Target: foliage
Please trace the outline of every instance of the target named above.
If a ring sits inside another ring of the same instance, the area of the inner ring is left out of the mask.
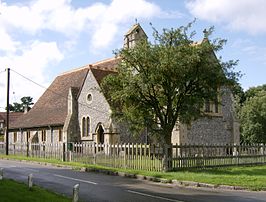
[[[226,41],[221,39],[215,39],[211,41],[207,38],[213,33],[213,28],[204,31],[204,40],[200,43],[195,43],[193,40],[195,32],[190,30],[193,23],[189,23],[187,26],[183,26],[176,29],[164,29],[160,34],[155,28],[153,33],[154,39],[154,43],[144,40],[136,44],[134,48],[117,50],[116,55],[121,58],[121,63],[118,69],[117,75],[111,75],[106,78],[102,85],[103,91],[111,104],[113,115],[117,120],[129,123],[132,130],[138,133],[146,127],[154,134],[158,134],[163,142],[169,144],[171,143],[171,133],[177,121],[187,123],[201,115],[201,109],[206,99],[213,100],[217,97],[217,89],[223,85],[228,85],[230,81],[234,81],[238,78],[238,73],[233,72],[232,67],[236,66],[236,61],[223,62],[215,57],[215,53],[221,49]]]
[[[266,91],[266,84],[265,84],[261,86],[253,87],[249,88],[245,93],[245,100],[247,100],[258,95],[260,92],[265,91]]]
[[[234,98],[234,109],[236,113],[234,114],[236,115],[239,120],[240,118],[241,109],[246,99],[245,93],[243,89],[239,83],[237,82],[236,82],[233,84],[232,91]]]
[[[9,105],[9,110],[15,112],[23,112],[25,107],[27,107],[28,110],[32,108],[30,107],[35,103],[31,102],[33,101],[33,98],[29,96],[25,96],[21,98],[21,103],[14,102],[14,103]]]
[[[244,102],[240,112],[241,130],[241,137],[243,142],[250,143],[266,143],[266,85],[262,85],[264,86],[253,87],[246,91],[245,95],[246,101]]]

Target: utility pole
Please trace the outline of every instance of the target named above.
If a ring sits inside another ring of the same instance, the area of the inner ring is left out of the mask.
[[[6,110],[7,108],[6,113],[6,155],[8,155],[9,145],[9,110],[10,112],[9,105],[9,99],[10,83],[10,68],[7,68],[7,103]]]

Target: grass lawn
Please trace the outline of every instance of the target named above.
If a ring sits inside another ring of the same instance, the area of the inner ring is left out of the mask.
[[[262,166],[242,167],[218,168],[220,169],[193,170],[187,171],[182,171],[162,173],[149,173],[149,175],[160,178],[172,179],[176,179],[182,181],[189,181],[200,182],[218,185],[224,185],[239,186],[244,187],[251,190],[266,190],[266,165]],[[145,176],[145,171],[141,173]]]
[[[72,200],[71,199],[48,191],[39,187],[35,186],[30,190],[28,189],[27,185],[22,183],[16,182],[12,180],[11,180],[4,179],[0,181],[0,198],[1,202],[12,202],[10,201],[31,202],[69,202]]]
[[[15,156],[9,155],[8,159],[26,160],[51,163],[58,165],[66,165],[71,166],[77,169],[83,167],[101,169],[120,172],[125,172],[133,174],[137,174],[146,176],[150,176],[174,180],[185,181],[190,181],[208,183],[218,185],[226,185],[239,186],[244,187],[251,190],[266,190],[266,165],[243,167],[245,166],[222,168],[216,168],[201,170],[196,170],[168,172],[155,172],[145,171],[126,169],[113,168],[96,165],[78,163],[76,162],[63,162],[56,160],[30,158],[19,156]],[[6,155],[0,155],[0,158],[6,158]]]

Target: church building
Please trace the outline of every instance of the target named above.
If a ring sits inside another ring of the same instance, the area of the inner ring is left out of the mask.
[[[108,144],[123,143],[133,141],[127,131],[112,121],[111,108],[105,97],[101,92],[100,85],[104,77],[111,74],[116,74],[116,68],[120,61],[118,58],[107,59],[72,70],[58,75],[52,83],[35,104],[31,110],[17,118],[10,126],[9,143],[23,143],[28,142],[32,143],[45,142],[49,143],[66,142],[81,142],[85,141]],[[205,106],[206,116],[195,121],[189,125],[177,124],[172,133],[172,143],[177,144],[224,144],[239,143],[239,125],[235,117],[233,103],[233,97],[229,88],[221,88],[222,91],[219,104],[210,103]],[[139,24],[135,24],[124,36],[124,48],[132,48],[140,39],[147,36],[142,28]]]

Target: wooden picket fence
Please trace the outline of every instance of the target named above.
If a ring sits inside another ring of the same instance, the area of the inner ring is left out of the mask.
[[[14,144],[9,144],[9,154],[12,155],[20,155],[30,157],[42,158],[49,159],[53,159],[62,160],[64,155],[63,149],[64,144],[62,143],[12,143]],[[1,154],[5,154],[5,143],[0,143],[0,152]]]
[[[162,167],[162,162],[163,152],[162,148],[158,145],[136,144],[117,144],[111,145],[107,144],[83,143],[73,143],[72,150],[69,154],[69,157],[71,161],[100,165],[117,168],[133,169],[140,170],[157,171],[161,171]]]
[[[172,165],[172,170],[176,170],[190,168],[196,168],[219,167],[230,166],[245,165],[266,164],[266,144],[258,144],[248,145],[242,144],[244,145],[172,145],[173,155],[171,159]]]
[[[80,143],[71,143],[67,144],[63,143],[17,143],[9,145],[9,154],[16,155],[20,155],[32,157],[78,162],[89,164],[94,164],[117,168],[154,171],[162,171],[165,166],[165,162],[168,166],[169,170],[175,170],[195,168],[223,167],[224,166],[243,165],[266,164],[266,145],[262,144],[250,145],[174,145],[163,147],[159,145],[137,144],[116,144],[112,145],[106,144],[98,144],[91,142],[84,142]],[[5,154],[5,144],[0,142],[0,153]],[[167,151],[172,151],[172,153],[168,155],[168,159],[164,159],[164,153]]]

